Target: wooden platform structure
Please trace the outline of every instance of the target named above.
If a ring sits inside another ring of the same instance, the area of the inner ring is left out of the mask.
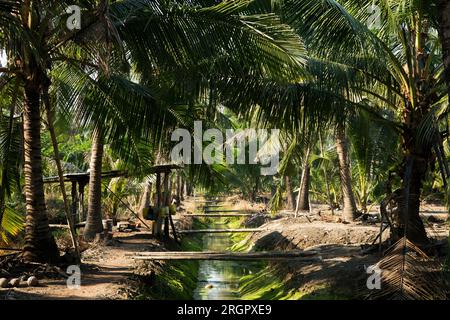
[[[294,250],[292,251],[282,251],[260,252],[217,252],[213,251],[199,252],[184,252],[180,251],[170,252],[141,252],[128,255],[129,256],[136,260],[218,260],[241,261],[265,261],[288,260],[293,260],[307,262],[316,262],[321,260],[321,258],[317,256],[317,252],[309,251]]]
[[[266,231],[266,229],[258,228],[242,228],[240,229],[205,229],[185,230],[179,230],[178,233],[183,234],[190,234],[209,233],[246,233],[259,232]]]
[[[85,220],[86,216],[84,201],[85,186],[89,184],[90,172],[80,172],[78,173],[68,173],[63,175],[64,181],[72,184],[71,201],[72,201],[71,208],[73,220],[81,223]],[[156,174],[156,188],[154,205],[158,207],[165,206],[169,206],[172,198],[171,193],[172,189],[169,185],[169,178],[172,172],[182,168],[178,165],[174,164],[159,164],[146,169],[147,174]],[[164,223],[164,235],[169,237],[169,223],[171,224],[176,238],[176,233],[171,216],[159,219],[152,226],[154,236],[158,236],[162,235],[162,227]],[[101,177],[104,179],[130,176],[127,171],[114,170],[110,171],[102,172]],[[119,198],[118,200],[123,203],[132,214],[141,221],[144,225],[148,227],[142,217],[138,214]],[[59,183],[59,176],[43,177],[44,183],[48,184],[55,183]],[[65,228],[65,225],[52,225],[53,228]],[[79,223],[77,227],[83,227]],[[113,195],[115,194],[110,190]]]

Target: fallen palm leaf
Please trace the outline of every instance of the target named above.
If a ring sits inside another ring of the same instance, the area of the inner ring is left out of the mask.
[[[378,290],[374,290],[369,294],[368,299],[409,300],[442,300],[446,299],[446,290],[447,284],[443,274],[441,264],[425,254],[422,250],[415,245],[406,238],[402,238],[391,247],[386,256],[375,265],[375,269],[381,270],[381,288]]]

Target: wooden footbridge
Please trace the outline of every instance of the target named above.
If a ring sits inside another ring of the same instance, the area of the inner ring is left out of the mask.
[[[204,212],[207,213],[242,213],[242,211],[240,210],[228,210],[224,209],[222,210],[209,210],[205,209]]]
[[[200,218],[213,218],[236,217],[248,216],[253,215],[243,210],[220,209],[212,210],[208,209],[214,206],[218,206],[217,202],[221,200],[204,200],[202,201],[196,201],[196,203],[203,203],[207,201],[214,204],[207,204],[203,205],[203,213],[193,214],[185,214],[185,216]],[[179,230],[178,233],[181,234],[188,234],[211,233],[251,233],[264,231],[267,229],[257,228],[242,228],[238,229],[205,229],[183,230]],[[224,207],[225,205],[221,206],[219,207]]]
[[[246,216],[250,216],[253,214],[247,213],[234,213],[226,214],[228,213],[223,214],[217,213],[206,213],[204,214],[186,214],[183,216],[190,217],[194,217],[213,218],[232,217],[239,217]]]
[[[317,252],[313,251],[291,250],[293,251],[282,251],[260,252],[217,252],[211,251],[199,252],[191,251],[193,252],[174,251],[152,252],[140,252],[126,255],[136,260],[217,260],[250,261],[261,261],[263,260],[268,261],[291,260],[306,262],[316,262],[321,261],[321,257],[317,255]]]
[[[185,230],[179,230],[178,233],[183,234],[189,234],[210,233],[250,233],[266,231],[268,229],[258,228],[243,228],[239,229],[205,229]]]

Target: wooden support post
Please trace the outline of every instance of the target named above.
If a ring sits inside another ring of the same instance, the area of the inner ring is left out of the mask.
[[[177,207],[180,206],[181,202],[181,178],[179,173],[177,173],[176,178],[176,203]]]
[[[71,198],[72,196],[72,209],[71,207],[72,221],[74,221],[75,223],[76,219],[78,210],[78,202],[79,202],[77,190],[77,181],[72,181]],[[81,222],[81,221],[82,220],[78,221]]]
[[[187,196],[191,196],[193,195],[192,193],[193,189],[192,191],[192,187],[191,183],[187,182],[186,183],[186,194]]]
[[[180,176],[178,172],[176,175],[176,198],[176,205],[178,206],[180,203],[180,187],[181,189],[180,180]],[[178,238],[174,223],[171,215],[169,211],[169,221],[172,229],[173,235],[174,238],[177,243],[181,243],[180,242],[178,239]]]
[[[79,203],[79,207],[78,211],[79,215],[79,222],[81,222],[85,221],[86,216],[85,215],[84,196],[84,189],[86,184],[87,183],[82,180],[78,182]]]
[[[158,172],[156,175],[156,199],[155,203],[157,208],[159,209],[160,208],[162,204],[161,193],[161,174]],[[153,235],[157,237],[159,236],[159,232],[161,223],[161,218],[159,214],[158,215],[152,228],[153,230]]]
[[[173,177],[170,173],[166,173],[168,174],[168,190],[167,195],[168,199],[166,201],[167,204],[165,205],[169,205],[172,204],[173,194],[173,189],[174,185],[173,181]]]
[[[184,199],[185,193],[185,182],[182,176],[181,178],[180,193],[180,200],[182,201],[186,200]]]
[[[170,172],[165,172],[164,175],[164,206],[168,207],[170,204],[170,197],[169,178]],[[169,237],[169,218],[167,215],[164,220],[164,236],[167,240]]]
[[[157,190],[156,197],[156,203],[158,207],[162,205],[161,185],[161,174],[159,173],[157,173],[156,186]]]

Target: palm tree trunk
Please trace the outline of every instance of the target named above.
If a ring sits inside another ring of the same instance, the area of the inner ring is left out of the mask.
[[[325,166],[322,166],[322,169],[325,182],[326,188],[327,197],[331,212],[334,216],[334,205],[333,200],[331,194],[329,178],[328,173]],[[321,155],[324,156],[324,150],[322,138],[322,135],[319,131],[319,139]]]
[[[298,212],[300,210],[309,211],[310,208],[309,203],[309,191],[310,169],[309,162],[310,150],[311,152],[310,146],[308,146],[305,153],[303,161],[303,166],[300,177],[300,184],[298,193],[296,207],[295,212],[296,216]]]
[[[141,218],[145,219],[148,217],[144,217],[143,214],[144,209],[149,207],[150,205],[150,201],[152,188],[152,184],[148,181],[147,181],[145,186],[144,191],[141,198],[140,205],[139,216],[140,214]]]
[[[25,244],[23,250],[23,256],[25,260],[37,262],[56,262],[59,257],[58,249],[54,239],[50,232],[48,218],[46,210],[42,172],[41,143],[40,128],[41,130],[40,105],[40,97],[38,84],[25,83],[25,100],[23,112],[24,142],[24,151],[25,163],[24,167],[25,183],[26,211],[26,225]]]
[[[345,127],[339,124],[336,131],[336,147],[339,160],[339,168],[343,201],[343,219],[347,221],[353,221],[357,216],[357,210],[356,203],[354,195],[351,184],[351,175],[349,163],[348,146],[347,141],[345,135]]]
[[[310,167],[308,162],[307,161],[304,165],[301,177],[300,187],[299,192],[297,210],[308,211],[310,210],[309,201],[309,197],[310,175]]]
[[[420,198],[423,180],[425,179],[429,161],[426,157],[408,156],[405,160],[405,165],[402,182],[402,193],[398,200],[400,212],[400,219],[401,223],[390,231],[394,238],[393,240],[397,240],[405,236],[412,242],[418,245],[427,245],[429,242],[423,222],[420,216]],[[409,199],[406,201],[403,199]]]
[[[91,154],[90,169],[89,191],[88,202],[88,210],[85,229],[84,230],[84,238],[87,240],[93,240],[97,234],[103,232],[101,205],[101,194],[102,180],[101,176],[102,172],[103,144],[101,129],[98,129],[94,131]]]
[[[447,0],[440,0],[440,36],[442,45],[443,53],[443,58],[445,69],[445,78],[447,85],[449,95],[450,97],[450,2]]]
[[[404,124],[407,129],[403,130],[401,143],[403,148],[404,156],[402,168],[402,183],[401,194],[397,193],[395,198],[398,207],[396,219],[400,222],[391,227],[391,234],[394,240],[405,236],[412,242],[420,246],[428,244],[429,242],[423,222],[420,216],[420,198],[423,185],[429,166],[433,159],[431,146],[418,144],[416,138],[420,125],[423,121],[423,117],[421,113],[413,110],[409,104],[407,107],[408,112],[404,112]]]
[[[295,210],[294,196],[291,183],[290,178],[289,176],[285,176],[285,183],[286,187],[287,201],[286,205],[287,209],[291,210]]]

